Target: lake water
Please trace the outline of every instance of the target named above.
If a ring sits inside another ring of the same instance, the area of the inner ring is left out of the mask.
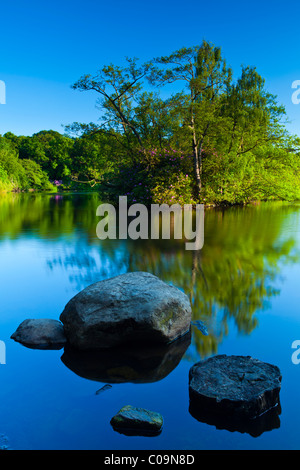
[[[205,236],[203,249],[198,252],[186,251],[183,241],[152,240],[99,240],[96,235],[96,211],[101,199],[95,194],[66,194],[61,195],[9,194],[0,196],[0,340],[6,344],[6,364],[0,364],[0,442],[5,438],[12,449],[155,449],[184,450],[209,449],[300,449],[298,425],[300,418],[299,390],[300,366],[292,362],[292,343],[300,338],[300,204],[265,203],[244,208],[205,211]],[[25,318],[58,318],[66,303],[78,292],[91,283],[130,271],[148,271],[183,290],[191,298],[194,320],[203,320],[209,333],[206,337],[193,325],[191,334],[167,350],[145,351],[137,355],[132,351],[116,354],[105,352],[89,357],[62,350],[33,350],[13,341],[10,336]],[[188,380],[189,369],[195,362],[217,354],[249,355],[278,366],[283,376],[279,408],[250,428],[235,429],[201,421],[189,409]],[[109,421],[121,407],[128,404],[160,412],[164,418],[164,427],[161,434],[155,437],[127,436],[114,431]],[[100,393],[95,393],[108,382],[112,387]]]

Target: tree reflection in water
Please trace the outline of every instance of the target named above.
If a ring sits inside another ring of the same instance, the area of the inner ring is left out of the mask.
[[[0,240],[5,238],[34,237],[49,242],[47,268],[55,273],[59,270],[66,270],[77,292],[93,282],[130,271],[148,271],[181,289],[188,295],[192,303],[194,320],[202,320],[208,327],[209,335],[205,336],[193,326],[192,342],[201,358],[217,353],[218,346],[228,333],[229,324],[232,320],[240,333],[249,334],[259,325],[256,313],[267,307],[271,298],[278,293],[278,280],[282,265],[299,261],[295,237],[288,228],[298,223],[300,206],[284,203],[264,203],[254,206],[232,208],[224,210],[209,209],[205,213],[205,235],[204,246],[201,251],[185,251],[185,240],[99,240],[96,235],[96,208],[101,202],[98,194],[65,194],[61,195],[29,194],[8,194],[0,198]],[[54,241],[56,249],[50,249]]]

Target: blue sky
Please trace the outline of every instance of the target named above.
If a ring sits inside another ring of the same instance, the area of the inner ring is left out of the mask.
[[[95,122],[99,116],[99,112],[95,107],[96,96],[92,92],[82,93],[69,88],[82,74],[92,73],[108,63],[123,64],[125,56],[136,57],[143,61],[162,55],[166,55],[184,46],[198,45],[205,39],[222,48],[223,55],[238,76],[242,64],[256,66],[258,71],[266,79],[266,88],[278,96],[278,101],[285,105],[291,122],[290,131],[300,135],[300,105],[291,104],[292,82],[300,79],[300,3],[293,0],[288,2],[255,0],[250,2],[193,0],[154,0],[147,2],[132,0],[110,2],[101,0],[66,0],[46,2],[17,0],[0,4],[0,79],[6,83],[6,105],[0,105],[0,134],[10,131],[18,135],[30,135],[44,129],[52,129],[63,132],[62,126],[74,122]]]

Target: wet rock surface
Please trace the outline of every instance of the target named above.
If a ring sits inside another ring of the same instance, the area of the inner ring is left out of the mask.
[[[82,350],[111,348],[123,343],[131,344],[136,342],[165,344],[173,341],[189,331],[191,319],[191,306],[188,297],[180,290],[165,283],[157,277],[149,273],[143,272],[132,272],[99,282],[87,287],[70,300],[60,316],[68,340],[72,346]]]
[[[67,342],[64,332],[63,325],[58,320],[48,319],[26,319],[21,323],[17,329],[10,337],[14,340],[21,343],[25,346],[35,349],[61,349]]]
[[[279,396],[281,385],[281,373],[277,366],[260,361],[249,356],[234,356],[218,355],[197,363],[190,369],[189,376],[189,388],[190,404],[191,408],[199,414],[205,413],[206,417],[210,415],[219,416],[238,419],[242,418],[251,419],[259,416],[275,407],[279,404]]]
[[[115,430],[121,433],[129,435],[157,435],[161,432],[163,424],[163,417],[159,413],[141,408],[138,408],[128,405],[122,408],[111,420],[111,424],[114,429]]]

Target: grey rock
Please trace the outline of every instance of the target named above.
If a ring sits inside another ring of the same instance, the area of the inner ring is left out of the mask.
[[[128,405],[122,408],[111,420],[111,424],[114,429],[115,430],[124,434],[131,435],[155,435],[160,433],[163,425],[163,418],[161,414],[141,408],[138,408]]]
[[[189,387],[190,403],[194,409],[205,410],[206,414],[209,413],[232,417],[254,418],[271,409],[279,404],[279,397],[282,376],[277,366],[260,361],[249,356],[233,356],[219,355],[199,362],[190,369],[189,376]]]
[[[165,283],[157,277],[149,273],[143,272],[132,272],[90,285],[70,300],[60,316],[68,340],[73,347],[83,350],[115,347],[120,344],[145,343],[156,343],[165,344],[173,341],[186,333],[190,330],[191,314],[191,306],[188,297],[180,290]]]
[[[26,319],[21,323],[17,329],[10,337],[16,341],[19,342],[28,347],[39,349],[61,349],[67,341],[64,332],[62,323],[57,320],[51,319]]]

